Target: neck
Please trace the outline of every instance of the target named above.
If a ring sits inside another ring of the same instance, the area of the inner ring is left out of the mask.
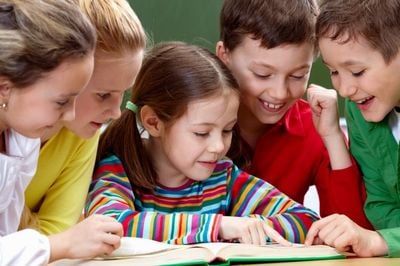
[[[265,129],[269,126],[260,122],[257,117],[256,118],[248,108],[241,104],[239,109],[238,116],[238,123],[240,130],[241,136],[251,147],[253,150],[255,147],[258,139],[265,131]]]

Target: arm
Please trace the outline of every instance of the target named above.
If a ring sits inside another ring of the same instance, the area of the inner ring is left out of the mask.
[[[269,225],[283,236],[290,241],[300,243],[304,241],[308,229],[311,225],[318,217],[315,213],[292,200],[268,183],[262,180],[248,174],[240,170],[235,166],[233,166],[230,174],[228,191],[230,191],[231,202],[230,215],[235,216],[245,216],[256,217],[268,222]]]
[[[49,241],[47,237],[34,230],[27,229],[25,230],[19,231],[0,238],[0,265],[45,265],[48,263],[50,256],[50,245]]]
[[[345,137],[340,128],[338,120],[337,99],[336,91],[326,89],[316,85],[310,85],[307,92],[309,101],[313,114],[313,119],[314,125],[322,140],[326,148],[321,157],[321,162],[315,172],[315,181],[320,199],[321,216],[327,216],[334,213],[346,214],[358,224],[366,228],[372,228],[364,213],[363,206],[365,198],[365,190],[361,175],[355,162],[348,150]]]
[[[400,205],[398,200],[399,194],[396,187],[398,186],[398,163],[392,158],[397,158],[398,147],[385,120],[378,124],[371,124],[366,122],[357,108],[353,103],[346,102],[346,112],[350,135],[350,144],[351,151],[359,163],[364,176],[365,183],[367,191],[367,200],[365,206],[365,211],[371,222],[385,240],[389,248],[389,256],[399,256],[400,250],[399,234],[400,222]]]
[[[94,137],[88,140],[79,139],[77,136],[70,134],[73,138],[70,147],[73,153],[68,155],[68,160],[61,166],[64,168],[57,171],[59,174],[46,192],[41,203],[37,213],[34,213],[39,223],[39,230],[47,235],[57,233],[64,231],[77,223],[83,210],[85,200],[87,195],[95,161],[98,138],[98,134]],[[46,169],[45,165],[52,160],[56,160],[58,158],[47,158],[45,155],[42,159],[46,164],[39,164],[41,167],[36,179],[46,178]],[[57,146],[57,143],[50,143]],[[40,180],[38,180],[38,185],[40,185]]]
[[[166,209],[163,213],[154,211],[142,211],[138,209],[135,203],[140,203],[140,195],[135,195],[121,163],[119,159],[115,156],[110,156],[99,163],[94,175],[94,180],[91,185],[86,210],[86,215],[97,214],[102,214],[113,217],[123,224],[124,234],[126,236],[142,237],[174,244],[186,244],[202,242],[213,242],[218,241],[218,231],[221,215],[217,214],[193,214],[181,212],[177,213],[167,213],[171,210]],[[151,197],[150,193],[145,195]]]

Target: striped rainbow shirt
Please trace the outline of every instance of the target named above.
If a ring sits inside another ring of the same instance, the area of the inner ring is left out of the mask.
[[[218,234],[221,218],[223,216],[255,217],[265,221],[287,239],[293,242],[303,242],[306,234],[313,221],[318,219],[317,214],[292,200],[268,183],[238,169],[230,159],[224,159],[219,161],[213,173],[207,180],[199,182],[190,180],[184,185],[178,188],[169,188],[161,186],[156,186],[152,194],[143,192],[131,186],[121,162],[117,156],[111,155],[100,161],[96,168],[85,209],[86,215],[97,214],[104,214],[115,218],[123,224],[125,236],[141,237],[174,244],[186,244],[219,241]]]

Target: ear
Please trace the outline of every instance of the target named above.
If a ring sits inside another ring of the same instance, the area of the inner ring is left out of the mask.
[[[0,103],[7,103],[10,96],[12,85],[9,79],[3,76],[0,76]]]
[[[223,42],[222,41],[218,41],[216,45],[216,54],[219,59],[226,65],[229,66],[230,60],[229,56],[229,52],[227,48],[225,47]]]
[[[163,126],[163,122],[159,119],[157,115],[152,108],[147,105],[144,105],[140,110],[140,115],[141,121],[143,126],[149,134],[150,136],[155,137],[160,137]]]

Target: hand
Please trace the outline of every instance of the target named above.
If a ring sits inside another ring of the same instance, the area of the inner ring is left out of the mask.
[[[268,225],[267,222],[254,218],[244,217],[222,216],[221,223],[219,233],[219,237],[224,240],[237,240],[241,243],[249,244],[262,245],[266,244],[266,238],[269,237],[273,240],[281,244],[290,247],[291,243],[285,239],[275,230]]]
[[[359,226],[346,216],[345,215],[333,214],[313,223],[306,237],[305,243],[306,245],[317,244],[326,244],[336,248],[338,251],[352,251],[361,257],[381,256],[387,254],[388,248],[386,243],[379,233],[365,229]]]
[[[336,91],[331,89],[327,89],[317,85],[311,84],[307,90],[307,98],[313,113],[313,119],[314,125],[317,131],[318,131],[322,138],[337,134],[341,135],[339,123],[338,109],[337,104],[337,95]]]
[[[100,255],[109,254],[120,246],[120,239],[123,234],[122,225],[113,218],[101,215],[92,215],[82,221],[66,231],[62,233],[50,236],[51,256],[50,262],[51,261],[63,258],[69,258],[73,259],[78,258],[91,258]]]

